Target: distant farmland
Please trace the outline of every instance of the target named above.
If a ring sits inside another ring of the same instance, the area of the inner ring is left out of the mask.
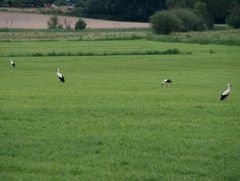
[[[29,13],[9,12],[0,12],[0,28],[14,28],[35,29],[46,29],[47,27],[47,22],[52,15],[34,14]],[[100,20],[86,18],[82,18],[86,21],[87,25],[87,28],[139,28],[145,28],[150,27],[148,23],[127,22]],[[72,27],[73,27],[78,18],[76,17],[63,16],[59,16],[60,20],[60,21],[64,26],[65,22]]]

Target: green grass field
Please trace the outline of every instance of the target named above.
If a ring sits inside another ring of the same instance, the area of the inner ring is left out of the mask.
[[[6,181],[18,180],[42,180],[46,181],[75,180],[124,181],[195,180],[201,180],[236,181],[240,180],[240,57],[239,46],[207,45],[175,43],[166,43],[143,40],[123,41],[70,41],[48,42],[0,42],[0,56],[6,56],[0,59],[0,180]],[[16,68],[12,68],[9,62],[11,55],[17,55],[35,52],[112,52],[119,51],[124,52],[154,50],[164,50],[176,48],[182,51],[189,51],[193,54],[166,55],[116,56],[95,56],[15,57]],[[219,101],[220,95],[228,82],[232,82],[232,93],[224,103]],[[59,67],[65,76],[66,80],[64,84],[58,81],[55,71]],[[167,77],[173,80],[172,86],[168,87],[161,86],[161,81]]]

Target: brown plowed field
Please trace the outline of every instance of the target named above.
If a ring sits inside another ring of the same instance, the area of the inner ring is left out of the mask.
[[[47,27],[47,22],[51,16],[52,15],[34,14],[28,13],[8,12],[0,12],[0,28],[14,28],[35,29],[46,29]],[[150,27],[148,23],[125,22],[114,21],[100,20],[95,19],[83,18],[84,20],[87,24],[87,28],[139,28],[145,28]],[[64,26],[69,25],[73,28],[75,23],[76,22],[78,18],[77,17],[59,16],[60,22],[60,23],[64,25]]]

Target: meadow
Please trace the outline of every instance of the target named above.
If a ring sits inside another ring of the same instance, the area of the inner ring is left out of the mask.
[[[22,41],[0,42],[0,180],[42,180],[46,181],[61,180],[123,180],[145,180],[149,181],[168,180],[214,180],[223,181],[240,179],[240,85],[240,55],[239,46],[209,45],[153,41],[142,39],[138,40],[84,41]],[[77,52],[97,54],[102,52],[109,53],[105,56],[47,56],[52,52]],[[127,55],[130,52],[164,51],[171,49],[176,49],[180,52],[192,52],[188,54],[181,53],[177,54],[153,55],[144,54],[138,55]],[[232,93],[225,102],[219,102],[220,95],[229,81],[232,85]],[[56,70],[58,66],[65,76],[67,82],[61,83],[56,77]],[[173,84],[168,87],[161,86],[161,81],[166,78],[173,79]],[[13,56],[16,63],[16,68],[11,67],[9,60]],[[33,53],[41,53],[45,56],[33,56]],[[110,55],[120,51],[119,55]]]

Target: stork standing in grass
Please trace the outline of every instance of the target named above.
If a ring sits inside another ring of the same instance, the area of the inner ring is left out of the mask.
[[[220,99],[221,101],[225,99],[230,95],[231,91],[231,84],[229,83],[228,82],[227,87],[228,87],[221,95]]]
[[[57,76],[61,82],[65,82],[65,79],[62,73],[60,73],[60,69],[58,67],[57,72],[56,76],[57,74]]]
[[[11,59],[10,58],[10,62],[13,67],[17,66],[16,65],[15,62]]]
[[[173,82],[169,79],[164,79],[161,84],[167,86],[171,84]]]

